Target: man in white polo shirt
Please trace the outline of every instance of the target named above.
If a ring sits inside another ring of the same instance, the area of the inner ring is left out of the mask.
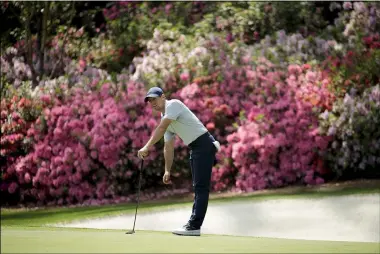
[[[138,151],[138,157],[142,159],[149,154],[149,149],[163,137],[165,142],[164,150],[165,166],[165,172],[163,178],[163,183],[168,184],[170,179],[170,173],[173,162],[174,154],[174,138],[177,134],[186,145],[190,147],[190,163],[192,174],[192,179],[195,196],[191,215],[187,224],[180,228],[173,231],[174,234],[181,235],[191,235],[198,236],[206,214],[208,204],[212,169],[215,164],[215,154],[220,149],[220,145],[208,131],[202,123],[186,105],[177,99],[167,100],[161,88],[157,87],[152,87],[145,96],[145,102],[149,101],[152,107],[157,111],[161,112],[161,122],[155,130],[146,145]]]

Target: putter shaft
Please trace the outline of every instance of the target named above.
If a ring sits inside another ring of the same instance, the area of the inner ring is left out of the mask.
[[[135,233],[135,226],[137,214],[137,212],[139,204],[139,200],[140,192],[142,177],[143,164],[143,160],[142,158],[141,163],[139,177],[138,193],[137,196],[137,203],[135,212],[135,216],[134,221],[133,228],[132,230],[127,232],[126,234],[131,234]]]

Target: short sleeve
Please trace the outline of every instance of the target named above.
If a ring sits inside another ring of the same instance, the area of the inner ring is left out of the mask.
[[[179,102],[177,101],[173,101],[166,109],[165,115],[164,118],[172,119],[173,120],[177,120],[178,117],[184,109],[183,105]]]
[[[167,142],[171,140],[174,136],[175,134],[167,130],[164,135],[164,141]]]

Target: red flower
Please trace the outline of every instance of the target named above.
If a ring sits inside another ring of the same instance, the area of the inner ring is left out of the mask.
[[[22,108],[25,104],[26,99],[24,98],[23,98],[19,101],[18,106],[20,108]]]
[[[354,52],[350,50],[350,51],[347,52],[347,58],[350,58],[356,54]]]
[[[310,64],[303,64],[302,67],[303,70],[309,70],[311,68]]]
[[[368,45],[372,44],[373,40],[373,38],[369,36],[363,38],[363,42]]]

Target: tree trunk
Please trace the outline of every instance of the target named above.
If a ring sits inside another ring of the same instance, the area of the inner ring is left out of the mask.
[[[27,7],[26,14],[25,31],[26,29],[26,60],[31,70],[32,78],[32,86],[34,87],[38,85],[37,81],[36,72],[33,65],[33,44],[31,32],[31,21],[32,17],[34,14],[34,6],[30,5],[30,8]]]
[[[47,35],[47,22],[50,10],[50,3],[49,1],[45,1],[44,4],[43,14],[41,24],[41,30],[40,37],[41,35],[40,42],[39,54],[40,60],[40,68],[39,70],[40,80],[42,79],[45,72],[44,66],[45,54],[45,47]]]

